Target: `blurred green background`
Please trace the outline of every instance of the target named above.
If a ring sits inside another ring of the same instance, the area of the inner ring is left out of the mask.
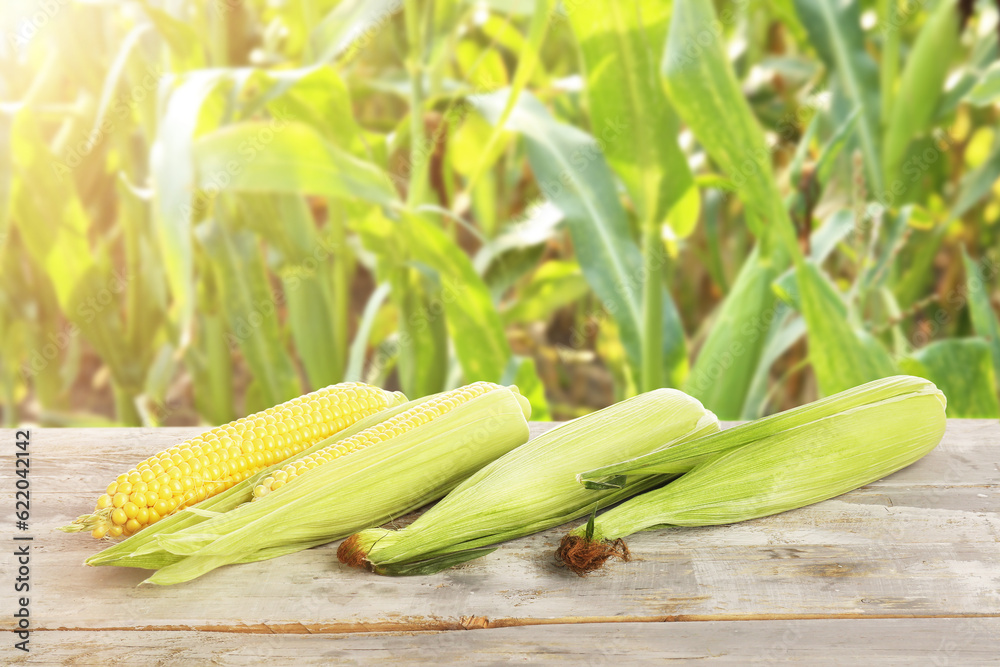
[[[365,380],[419,396],[475,380],[516,382],[533,403],[536,419],[567,419],[656,386],[682,387],[725,419],[755,418],[881,376],[904,372],[929,377],[949,395],[949,417],[997,417],[1000,338],[997,310],[1000,150],[997,6],[992,2],[892,0],[476,0],[5,0],[0,11],[0,401],[4,425],[218,424],[341,380]]]

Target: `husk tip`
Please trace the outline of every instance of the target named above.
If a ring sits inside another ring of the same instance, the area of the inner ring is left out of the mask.
[[[616,558],[625,562],[630,561],[630,552],[625,542],[620,538],[613,540],[589,540],[578,535],[568,534],[562,538],[556,553],[557,559],[574,573],[581,577],[591,572],[601,569],[609,558]]]
[[[337,551],[337,557],[340,562],[352,567],[364,568],[367,558],[367,554],[361,544],[359,534],[354,534],[342,542]]]

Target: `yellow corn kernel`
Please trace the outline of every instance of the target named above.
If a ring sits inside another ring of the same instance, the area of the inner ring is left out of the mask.
[[[299,476],[320,465],[326,464],[340,457],[400,435],[415,426],[446,414],[460,404],[494,389],[500,386],[489,382],[479,382],[445,393],[413,407],[371,427],[321,449],[302,461],[292,461],[262,480],[254,489],[254,500],[263,497],[289,483]],[[363,402],[363,398],[347,400],[347,408]]]
[[[88,530],[96,537],[132,534],[160,518],[230,488],[268,465],[284,460],[315,444],[325,437],[404,400],[400,394],[360,383],[344,383],[330,386],[196,436],[146,459],[111,482],[98,500],[93,513],[79,518],[68,530]]]

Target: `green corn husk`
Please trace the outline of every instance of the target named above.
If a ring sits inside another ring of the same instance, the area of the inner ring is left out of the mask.
[[[530,405],[514,388],[500,387],[460,404],[443,415],[382,442],[351,453],[308,472],[262,498],[248,503],[254,484],[272,471],[273,467],[246,481],[239,493],[230,495],[238,486],[214,498],[215,504],[202,503],[178,515],[182,518],[130,546],[131,541],[144,536],[145,530],[91,559],[87,563],[161,568],[143,583],[167,585],[185,582],[223,565],[267,559],[333,541],[365,527],[383,523],[441,497],[473,472],[527,440]],[[432,398],[427,396],[376,415],[381,421]],[[333,439],[339,440],[362,430],[355,427]]]
[[[354,535],[342,544],[337,553],[342,562],[388,575],[430,574],[494,551],[498,543],[553,527],[663,482],[664,476],[647,477],[621,488],[595,493],[578,485],[573,474],[582,467],[593,466],[675,445],[719,430],[718,420],[695,399],[673,389],[659,389],[633,398],[555,428],[483,468],[403,530],[370,529]]]
[[[793,430],[811,422],[876,402],[910,394],[927,385],[936,390],[933,384],[923,379],[910,376],[892,376],[855,387],[808,404],[749,422],[708,437],[582,473],[576,476],[588,489],[620,488],[625,482],[626,477],[683,473],[719,454],[782,431]]]
[[[798,426],[768,434],[761,419],[703,439],[711,442],[741,443],[735,448],[715,456],[672,483],[634,498],[578,527],[563,539],[556,556],[578,575],[600,568],[610,556],[628,560],[628,549],[620,539],[636,532],[670,526],[701,526],[727,524],[774,514],[832,498],[875,481],[920,459],[940,442],[944,432],[946,397],[932,383],[920,378],[900,376],[873,382],[825,399],[826,411],[842,403],[843,410],[815,419],[801,419]],[[648,470],[651,462],[639,459],[611,467],[616,475]],[[607,479],[607,469],[582,473],[582,479]],[[785,418],[791,411],[770,418],[770,424],[777,422],[791,426]],[[859,405],[857,400],[867,392],[872,400]],[[813,411],[799,409],[799,416]]]
[[[184,510],[169,515],[122,541],[118,542],[91,556],[85,561],[85,565],[98,566],[106,565],[152,569],[158,569],[179,561],[183,556],[172,554],[158,548],[158,535],[170,534],[206,521],[215,514],[226,512],[252,500],[254,487],[263,479],[289,462],[303,458],[335,442],[360,432],[433,397],[429,396],[408,402],[402,392],[395,392],[393,406],[359,421],[346,429],[323,440],[294,456],[277,462],[225,491]]]

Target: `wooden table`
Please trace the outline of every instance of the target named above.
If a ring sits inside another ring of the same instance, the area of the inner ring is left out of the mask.
[[[272,664],[477,661],[485,663],[532,660],[573,663],[629,663],[678,658],[749,664],[795,660],[810,663],[969,665],[1000,661],[1000,424],[984,420],[952,421],[940,446],[912,467],[840,498],[784,514],[730,526],[663,530],[630,537],[633,562],[611,564],[604,572],[582,579],[558,567],[551,556],[565,527],[512,542],[487,557],[436,576],[389,579],[339,565],[333,544],[270,561],[220,569],[188,584],[171,587],[136,586],[149,572],[122,568],[87,568],[81,562],[98,547],[87,535],[65,535],[55,529],[90,509],[102,485],[139,459],[194,433],[197,429],[35,429],[31,435],[32,542],[30,655],[14,649],[12,633],[0,652],[1,662],[51,664],[251,664],[270,659]],[[4,629],[13,629],[13,431],[0,431],[4,504],[10,520],[4,552]],[[535,434],[551,425],[534,424]]]

